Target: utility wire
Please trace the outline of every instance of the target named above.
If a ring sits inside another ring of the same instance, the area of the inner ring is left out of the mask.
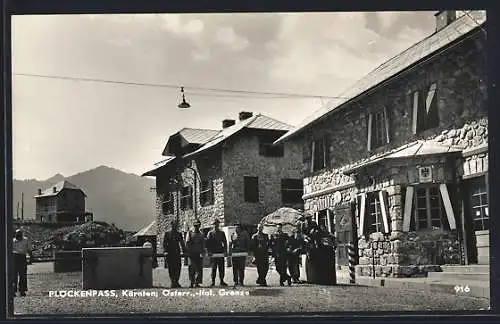
[[[313,98],[344,99],[349,99],[344,97],[327,96],[321,95],[315,95],[292,93],[270,92],[264,92],[244,90],[225,89],[201,87],[188,86],[172,85],[168,84],[148,83],[132,82],[91,78],[89,78],[48,75],[21,73],[13,73],[13,75],[31,77],[54,79],[75,81],[105,83],[138,86],[154,87],[178,89],[182,88],[205,91],[222,92],[239,94],[248,96],[245,98],[252,98],[247,95],[257,95],[264,96],[262,95],[288,98]]]

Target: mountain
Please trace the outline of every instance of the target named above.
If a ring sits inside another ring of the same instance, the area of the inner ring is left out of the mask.
[[[119,170],[104,166],[99,167],[67,177],[58,174],[44,181],[34,179],[26,180],[13,180],[13,206],[14,216],[16,215],[17,201],[21,207],[21,197],[24,192],[24,219],[35,219],[35,201],[34,197],[37,193],[38,188],[44,190],[65,179],[83,190],[87,196],[86,203],[86,210],[94,213],[94,220],[112,223],[125,230],[136,231],[147,225],[155,219],[155,194],[149,190],[156,185],[154,179],[144,178],[137,175],[123,172]],[[22,212],[19,211],[19,218]]]

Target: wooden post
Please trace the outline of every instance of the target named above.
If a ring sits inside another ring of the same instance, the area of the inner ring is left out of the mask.
[[[21,220],[25,219],[24,218],[24,192],[22,192],[21,203]]]

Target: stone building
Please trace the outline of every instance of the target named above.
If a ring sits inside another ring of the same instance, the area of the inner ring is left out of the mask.
[[[436,13],[436,32],[376,68],[343,94],[343,102],[325,107],[274,143],[302,143],[304,153],[304,196],[305,210],[313,213],[319,222],[327,225],[341,242],[337,257],[340,264],[347,264],[346,244],[351,241],[358,247],[359,264],[356,269],[358,275],[369,275],[399,277],[424,275],[444,264],[489,264],[488,159],[488,133],[485,33],[482,25],[486,22],[485,12],[473,12],[458,16],[453,10]]]
[[[86,196],[84,192],[78,187],[65,180],[64,180],[45,190],[38,189],[38,194],[34,197],[36,201],[36,221],[42,223],[83,223],[92,219],[93,217],[92,213],[85,211],[85,202]]]
[[[178,220],[181,231],[185,232],[191,228],[195,219],[200,220],[202,230],[207,232],[216,218],[220,220],[222,229],[226,230],[237,222],[251,229],[266,215],[281,207],[303,208],[302,165],[301,145],[293,143],[274,146],[273,142],[293,127],[261,114],[254,115],[250,112],[240,112],[238,122],[231,120],[223,120],[223,130],[194,129],[186,128],[170,136],[163,153],[166,159],[156,165],[154,169],[143,174],[143,176],[156,176],[158,245],[161,249],[164,232],[169,229],[172,220]]]

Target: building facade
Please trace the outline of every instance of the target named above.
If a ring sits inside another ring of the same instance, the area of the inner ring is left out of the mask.
[[[42,192],[42,190],[38,188],[38,194],[34,197],[36,201],[36,221],[42,223],[69,223],[67,224],[82,223],[93,220],[93,214],[85,211],[85,203],[86,195],[81,189],[65,180],[56,184],[52,187]]]
[[[455,12],[446,11],[436,14],[436,32],[380,66],[362,79],[343,95],[349,99],[318,114],[281,138],[276,143],[296,142],[303,144],[304,160],[304,192],[305,210],[314,214],[318,222],[326,224],[341,242],[337,254],[338,264],[347,264],[347,244],[352,241],[358,248],[359,263],[356,268],[357,276],[403,277],[424,275],[444,264],[458,264],[489,263],[488,160],[488,129],[485,34],[481,26],[485,21],[485,13],[475,12],[457,18]]]
[[[255,115],[249,112],[240,112],[238,122],[231,120],[223,120],[223,130],[184,129],[170,137],[163,153],[167,158],[154,169],[142,175],[156,177],[157,205],[157,228],[159,237],[158,244],[161,250],[163,233],[169,229],[172,220],[177,220],[182,231],[187,232],[197,218],[200,222],[202,230],[208,231],[216,218],[220,220],[222,228],[227,228],[237,223],[252,230],[263,217],[281,207],[303,208],[302,155],[300,144],[293,143],[275,146],[273,142],[293,127],[261,114]]]

